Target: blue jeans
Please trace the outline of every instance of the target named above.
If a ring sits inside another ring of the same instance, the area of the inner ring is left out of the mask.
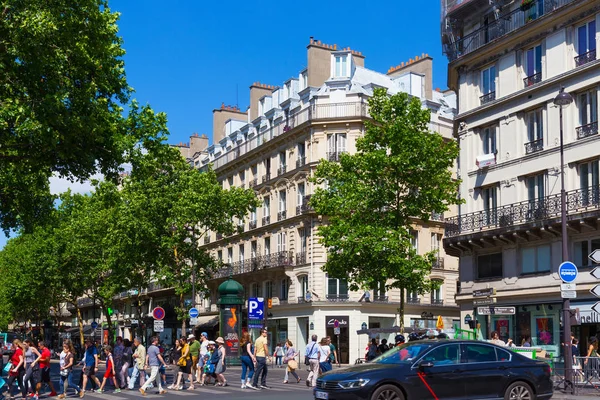
[[[72,371],[71,370],[67,376],[60,376],[60,381],[62,389],[62,393],[65,394],[67,393],[67,388],[69,387],[73,388],[76,392],[79,392],[80,390],[79,386],[78,386],[74,384],[72,379],[73,375]]]
[[[129,389],[133,389],[137,379],[139,375],[140,377],[140,387],[141,385],[142,387],[145,382],[145,371],[142,370],[140,376],[140,371],[137,366],[137,363],[135,363],[133,369],[130,381],[129,382]]]
[[[256,357],[257,362],[257,366],[254,377],[253,382],[253,386],[258,386],[258,381],[260,376],[261,381],[261,385],[266,386],[266,380],[268,369],[266,359],[266,357]]]
[[[254,373],[254,365],[252,359],[248,356],[242,356],[240,357],[242,364],[242,371],[241,380],[244,381],[246,380],[246,374],[248,370],[248,380],[252,380]]]

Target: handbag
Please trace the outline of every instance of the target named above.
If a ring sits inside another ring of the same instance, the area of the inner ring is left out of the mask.
[[[180,357],[177,363],[178,367],[179,366],[185,367],[187,365],[186,360],[184,357]]]
[[[314,343],[310,350],[305,357],[304,360],[305,365],[308,366],[310,365],[310,360],[309,355],[313,350],[316,343]]]
[[[293,359],[290,359],[287,364],[291,371],[297,369],[298,365],[297,361]]]
[[[3,369],[4,372],[9,373],[10,370],[13,369],[13,364],[9,361],[5,366]]]

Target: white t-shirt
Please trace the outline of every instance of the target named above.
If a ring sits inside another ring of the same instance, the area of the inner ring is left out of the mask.
[[[63,350],[60,354],[60,367],[64,367],[66,364],[65,360],[67,353]]]
[[[329,345],[318,346],[319,356],[319,362],[325,362],[328,360],[330,353],[330,349]]]
[[[200,355],[203,356],[207,354],[208,352],[208,340],[204,340],[201,342],[200,351]]]

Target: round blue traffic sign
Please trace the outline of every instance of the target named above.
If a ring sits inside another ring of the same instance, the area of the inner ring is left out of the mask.
[[[95,321],[94,320],[91,324],[92,329],[94,329],[94,330],[98,327],[98,323]]]
[[[558,272],[560,277],[563,282],[567,283],[571,283],[575,281],[578,275],[578,270],[575,264],[569,261],[566,261],[560,264]]]
[[[199,310],[196,308],[194,307],[189,310],[189,314],[190,318],[194,318],[198,317],[199,313]]]

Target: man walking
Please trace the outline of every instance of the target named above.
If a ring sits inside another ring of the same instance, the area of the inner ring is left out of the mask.
[[[312,342],[307,345],[305,353],[305,358],[309,358],[309,374],[306,381],[306,385],[309,387],[315,387],[316,385],[317,378],[319,374],[319,358],[318,360],[319,347],[317,343],[318,337],[316,334],[311,336]]]
[[[145,382],[145,374],[144,367],[146,360],[146,349],[142,344],[140,338],[136,337],[134,340],[134,345],[136,348],[132,356],[133,358],[133,371],[128,386],[129,390],[133,390],[138,376],[140,377],[140,386],[143,386]]]
[[[167,367],[160,353],[160,350],[158,346],[159,340],[157,336],[151,337],[151,346],[147,349],[145,368],[149,366],[151,369],[151,374],[149,379],[145,383],[139,390],[142,395],[146,396],[146,390],[151,383],[155,382],[159,390],[159,394],[165,394],[168,392],[162,388],[162,384],[159,375],[159,370],[161,366]]]
[[[188,337],[189,352],[192,359],[191,372],[192,372],[189,376],[190,384],[193,384],[195,379],[197,375],[198,362],[200,349],[201,346],[199,341],[195,340],[195,336],[191,333]]]
[[[339,363],[336,348],[334,344],[333,346],[332,340],[330,336],[325,337],[327,338],[328,344],[330,348],[329,363],[333,365]]]
[[[260,337],[256,339],[255,344],[254,354],[257,361],[257,365],[256,370],[254,375],[253,386],[255,388],[269,389],[266,383],[266,379],[268,370],[267,363],[267,356],[269,353],[267,336],[268,332],[264,327],[261,331]],[[260,387],[258,384],[259,374],[261,381]]]
[[[93,344],[91,339],[87,339],[85,344],[86,348],[85,355],[85,364],[83,372],[83,379],[80,394],[80,398],[84,397],[87,383],[88,379],[94,382],[99,388],[101,384],[98,379],[95,375],[98,370],[98,352],[96,346]]]

